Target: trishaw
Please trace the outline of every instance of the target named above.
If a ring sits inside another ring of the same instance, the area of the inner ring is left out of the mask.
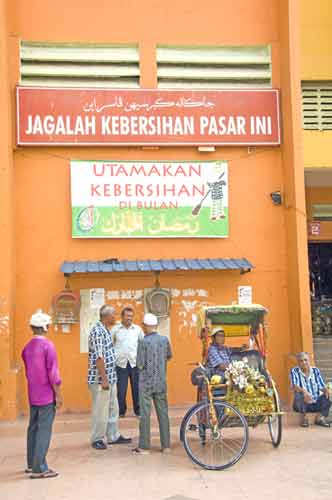
[[[192,383],[197,386],[197,403],[188,410],[181,423],[180,438],[188,455],[193,462],[206,469],[213,470],[222,470],[230,467],[240,460],[246,451],[249,437],[249,427],[254,427],[266,421],[273,447],[279,447],[282,435],[282,415],[278,393],[274,382],[266,367],[266,327],[264,321],[267,311],[262,305],[222,305],[213,307],[205,307],[201,309],[198,319],[198,333],[203,346],[201,363],[195,363],[197,367],[192,374]],[[224,332],[226,346],[232,347],[230,357],[231,361],[224,374],[224,380],[212,374],[207,365],[207,357],[210,341],[209,333],[221,326]],[[247,345],[241,345],[245,339]]]

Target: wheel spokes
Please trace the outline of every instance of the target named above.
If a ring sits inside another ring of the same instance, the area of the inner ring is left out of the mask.
[[[224,468],[237,461],[245,451],[247,443],[247,424],[242,416],[233,411],[230,416],[224,413],[228,406],[220,402],[215,402],[215,408],[218,420],[218,424],[214,429],[210,422],[210,418],[207,403],[205,408],[199,408],[191,414],[186,424],[185,433],[186,450],[203,466],[211,467]]]

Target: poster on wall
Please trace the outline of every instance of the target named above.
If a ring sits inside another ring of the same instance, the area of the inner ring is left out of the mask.
[[[92,288],[94,289],[90,289],[90,307],[100,309],[105,303],[105,290],[102,288]]]
[[[226,161],[215,161],[201,162],[197,161],[175,162],[104,161],[71,161],[72,238],[139,238],[190,237],[223,238],[229,235],[228,182],[228,166]]]
[[[99,309],[91,306],[91,289],[81,289],[80,292],[81,301],[80,316],[80,353],[88,353],[88,340],[89,332],[99,319]]]
[[[238,304],[241,305],[251,305],[252,303],[252,286],[239,286],[238,289]]]

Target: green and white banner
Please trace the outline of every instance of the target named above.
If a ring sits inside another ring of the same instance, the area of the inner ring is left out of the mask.
[[[226,161],[192,162],[86,161],[71,161],[72,237],[77,238],[153,238],[176,237],[227,237],[229,229],[228,194],[228,170]]]

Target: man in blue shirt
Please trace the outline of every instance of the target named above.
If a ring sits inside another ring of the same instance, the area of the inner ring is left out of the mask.
[[[306,413],[318,413],[315,424],[325,427],[331,426],[326,420],[331,404],[329,397],[329,392],[326,387],[324,381],[318,368],[310,366],[309,354],[305,352],[301,352],[296,355],[298,366],[292,369],[290,375],[292,387],[294,391],[294,398],[293,407],[294,411],[301,413],[303,417],[300,425],[303,427],[308,427],[309,423]]]
[[[225,335],[224,331],[222,327],[215,327],[209,335],[212,337],[212,342],[210,346],[208,351],[207,362],[208,366],[214,374],[220,375],[224,378],[225,371],[229,364],[231,360],[231,354],[232,350],[224,345],[225,339]]]

